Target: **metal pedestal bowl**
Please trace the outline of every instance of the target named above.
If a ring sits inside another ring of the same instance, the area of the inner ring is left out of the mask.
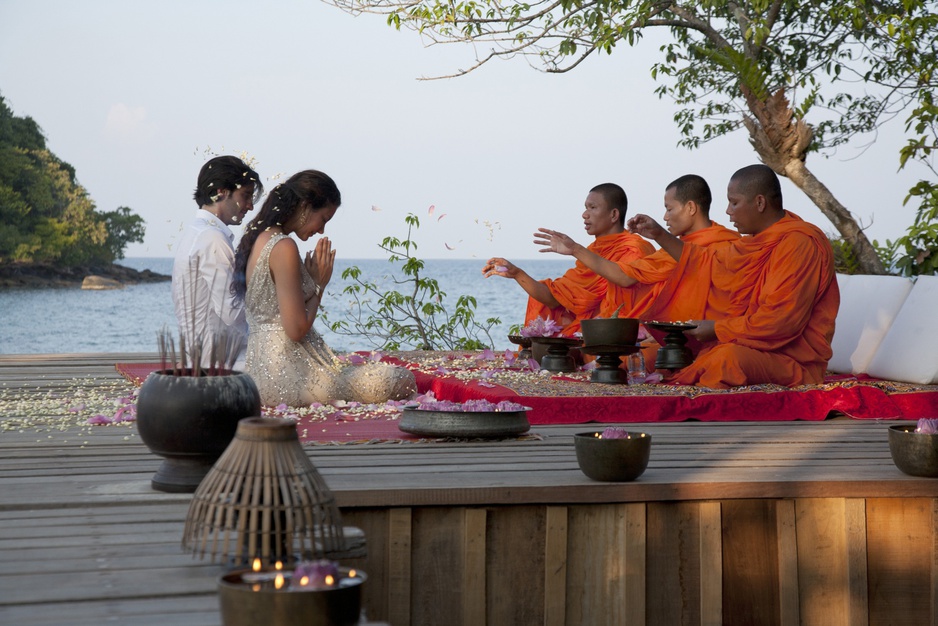
[[[637,342],[639,320],[634,318],[598,318],[581,320],[581,325],[584,346],[633,345]]]
[[[655,363],[655,369],[679,370],[691,364],[695,358],[692,351],[686,347],[687,339],[683,331],[696,328],[695,324],[672,322],[658,322],[646,321],[644,326],[666,333],[663,346],[658,350]]]
[[[571,372],[576,370],[576,360],[570,353],[570,348],[580,346],[582,342],[580,339],[564,337],[532,337],[532,350],[536,356],[540,349],[546,348],[546,352],[540,360],[540,367],[545,370],[553,372]]]
[[[518,354],[518,358],[523,360],[532,358],[532,352],[531,350],[532,342],[531,338],[519,335],[508,335],[509,341],[519,346],[521,349]]]
[[[584,353],[596,356],[597,367],[593,370],[590,381],[594,383],[615,384],[628,384],[628,371],[620,367],[621,363],[621,356],[634,353],[639,351],[639,347],[634,345],[593,345],[580,348]]]

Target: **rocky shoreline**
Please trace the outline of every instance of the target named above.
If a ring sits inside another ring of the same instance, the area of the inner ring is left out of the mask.
[[[86,276],[98,276],[109,279],[115,280],[124,285],[171,281],[171,276],[157,273],[147,270],[139,271],[116,264],[63,267],[45,264],[0,264],[0,289],[17,288],[80,288]]]

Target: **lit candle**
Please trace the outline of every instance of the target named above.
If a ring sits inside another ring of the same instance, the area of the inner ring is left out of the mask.
[[[302,563],[299,565],[293,574],[294,588],[303,589],[327,589],[335,586],[336,580],[340,577],[340,573],[337,564],[328,560],[323,559],[317,561]]]
[[[257,583],[265,583],[275,581],[277,577],[283,578],[281,571],[283,567],[282,562],[277,561],[274,566],[276,571],[262,571],[262,563],[259,558],[255,558],[252,563],[252,572],[242,574],[241,577],[242,582],[250,584]],[[258,587],[254,590],[260,590]]]

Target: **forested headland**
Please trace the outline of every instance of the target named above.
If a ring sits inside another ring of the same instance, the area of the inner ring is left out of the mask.
[[[161,281],[169,277],[149,272],[140,272],[115,264],[122,259],[127,244],[144,241],[145,221],[128,207],[121,206],[109,211],[99,211],[85,188],[79,184],[73,167],[48,150],[45,136],[37,122],[30,117],[17,117],[0,94],[0,287],[27,286],[77,286],[86,275],[94,274],[116,279],[123,283]]]

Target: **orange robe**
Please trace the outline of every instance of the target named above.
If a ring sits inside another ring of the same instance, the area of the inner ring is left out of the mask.
[[[562,305],[552,309],[529,297],[525,318],[525,324],[538,317],[551,319],[563,326],[562,334],[569,337],[580,330],[580,320],[592,318],[601,315],[608,317],[618,305],[607,288],[607,281],[578,260],[574,266],[558,279],[547,279],[541,282],[547,285],[554,297]],[[617,234],[600,236],[587,249],[615,263],[627,263],[652,253],[655,249],[650,243],[637,235],[625,231]]]
[[[714,319],[717,342],[707,344],[693,364],[675,373],[671,382],[719,388],[751,384],[774,383],[788,386],[821,383],[831,354],[831,343],[840,297],[834,271],[834,261],[830,243],[822,231],[787,211],[785,216],[763,232],[715,249],[686,244],[674,273],[683,281],[698,281],[709,286],[707,319]]]
[[[623,265],[622,269],[625,274],[637,280],[637,284],[627,287],[610,284],[609,289],[616,290],[613,297],[620,302],[631,300],[631,306],[623,309],[621,316],[660,321],[683,321],[691,319],[701,319],[705,318],[708,288],[696,282],[678,280],[673,275],[678,262],[664,250],[659,250],[650,255]],[[681,238],[683,242],[703,247],[717,247],[724,246],[741,238],[738,233],[714,222],[710,226],[685,235]]]

